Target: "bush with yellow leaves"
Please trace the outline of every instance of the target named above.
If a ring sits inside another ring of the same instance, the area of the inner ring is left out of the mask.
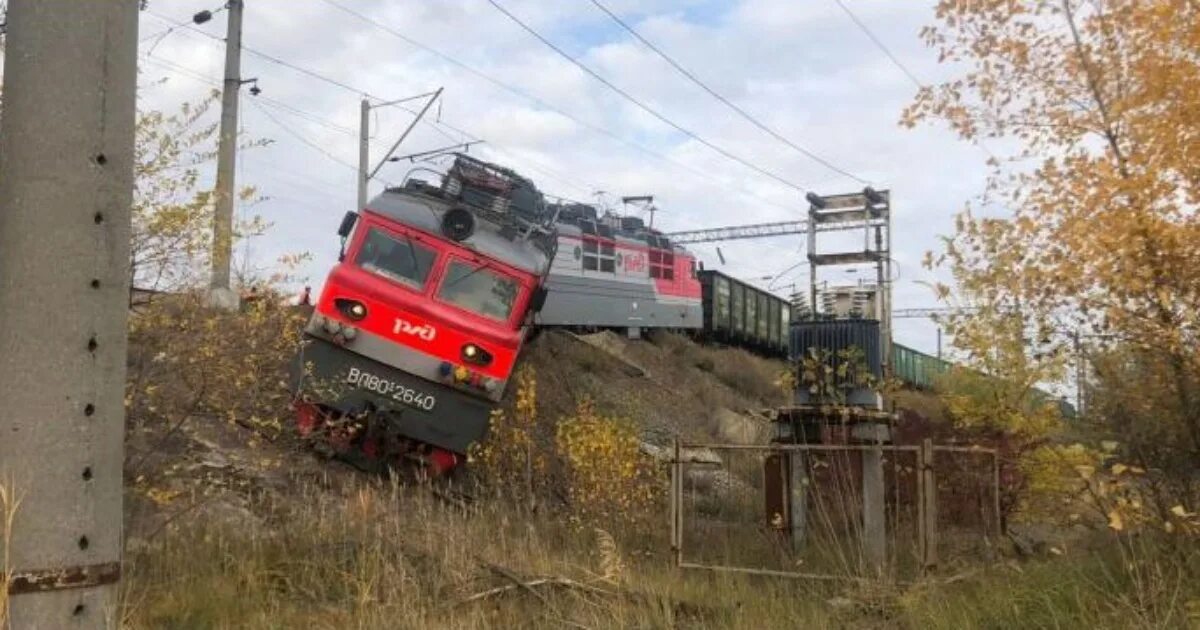
[[[517,372],[515,403],[511,412],[493,411],[488,439],[472,446],[469,452],[472,469],[491,490],[520,504],[533,504],[548,497],[564,502],[574,523],[581,526],[605,523],[634,524],[654,513],[663,485],[660,473],[652,458],[642,452],[636,427],[627,420],[600,414],[591,400],[580,401],[573,415],[562,418],[556,423],[544,423],[538,412],[536,376],[532,368],[525,366]]]
[[[262,298],[244,305],[240,312],[232,313],[206,307],[203,295],[198,292],[164,296],[142,307],[130,317],[130,345],[126,405],[131,423],[166,422],[176,426],[197,418],[219,419],[249,427],[270,438],[279,432],[288,413],[292,388],[286,368],[299,349],[304,315],[298,309],[282,305],[282,295],[265,294]]]
[[[469,450],[469,461],[474,469],[494,490],[510,497],[533,501],[545,483],[549,450],[544,440],[539,439],[536,374],[532,368],[525,366],[518,371],[516,379],[516,400],[512,414],[499,409],[492,411],[487,441],[473,444]]]
[[[656,513],[655,507],[661,497],[662,485],[659,471],[650,457],[642,452],[636,428],[628,420],[601,415],[590,400],[579,401],[575,414],[563,419],[558,426],[556,438],[557,450],[566,474],[568,499],[576,521],[582,523],[613,522],[635,524]]]

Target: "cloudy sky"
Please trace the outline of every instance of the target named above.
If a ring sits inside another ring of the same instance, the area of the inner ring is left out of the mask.
[[[260,214],[275,226],[237,253],[264,268],[284,253],[309,251],[315,260],[302,271],[316,286],[336,255],[335,226],[354,204],[359,102],[364,94],[385,101],[445,88],[435,116],[415,130],[399,153],[414,153],[466,139],[483,139],[471,152],[520,170],[550,195],[585,201],[652,193],[659,208],[655,226],[668,231],[803,218],[808,206],[798,188],[828,194],[861,190],[862,182],[836,172],[762,132],[674,69],[588,0],[496,0],[559,48],[681,127],[795,186],[791,187],[735,162],[649,115],[562,57],[483,0],[246,0],[243,77],[257,77],[261,96],[243,94],[241,124],[246,134],[274,142],[239,154],[238,183],[254,184],[269,199],[238,212]],[[900,112],[916,91],[915,81],[898,68],[834,0],[601,0],[612,12],[718,92],[779,134],[855,177],[892,192],[897,308],[934,306],[919,260],[952,226],[951,216],[983,189],[986,154],[936,125],[910,130],[898,126]],[[223,65],[224,12],[192,30],[190,15],[219,5],[216,0],[151,0],[140,21],[141,107],[172,111],[218,85]],[[933,82],[950,73],[918,39],[919,29],[932,21],[932,0],[841,0],[920,82]],[[806,264],[786,273],[804,254],[800,236],[722,243],[723,267],[712,244],[693,247],[705,264],[767,287],[770,277],[781,294],[808,282]],[[394,107],[378,109],[372,119],[372,154],[377,160],[413,117]],[[926,320],[899,320],[896,340],[932,353],[936,329]],[[412,165],[400,162],[383,167],[381,179],[400,183]],[[843,284],[858,275],[830,272],[824,279]]]

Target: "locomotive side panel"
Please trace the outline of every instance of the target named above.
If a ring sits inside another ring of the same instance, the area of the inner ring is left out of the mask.
[[[700,284],[693,274],[694,259],[682,250],[665,251],[649,247],[645,242],[619,234],[602,234],[592,226],[559,225],[558,246],[546,281],[547,299],[536,320],[539,325],[552,326],[625,327],[700,329],[703,325]]]

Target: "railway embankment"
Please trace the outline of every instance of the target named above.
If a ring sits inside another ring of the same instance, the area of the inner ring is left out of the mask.
[[[565,506],[580,499],[565,482],[589,482],[550,468],[545,492],[534,502],[504,494],[466,475],[455,485],[369,475],[315,454],[289,431],[286,383],[280,381],[291,322],[283,312],[245,321],[211,321],[177,308],[168,313],[170,325],[134,331],[129,406],[124,624],[128,627],[352,627],[379,628],[590,627],[875,627],[879,628],[996,627],[1038,615],[1045,621],[1084,618],[1094,627],[1116,627],[1135,618],[1111,602],[1124,585],[1124,574],[1112,572],[1113,584],[1092,579],[1112,567],[1104,557],[1045,554],[1037,559],[1003,556],[986,566],[907,584],[832,580],[817,583],[677,571],[669,550],[665,508],[642,508],[636,527],[619,518],[592,518]],[[687,440],[750,443],[765,439],[766,424],[756,412],[786,400],[777,380],[785,365],[735,349],[705,346],[673,334],[635,343],[607,332],[582,342],[563,333],[545,331],[532,342],[520,366],[536,376],[537,428],[552,440],[557,423],[580,422],[579,401],[591,400],[593,418],[615,418],[632,427],[647,458],[677,436]],[[523,413],[515,386],[503,404],[507,415]],[[908,404],[934,415],[939,407],[920,393]],[[709,486],[738,489],[741,484],[713,477]],[[712,463],[713,453],[695,452],[693,460]],[[601,477],[586,489],[604,488],[611,480]]]

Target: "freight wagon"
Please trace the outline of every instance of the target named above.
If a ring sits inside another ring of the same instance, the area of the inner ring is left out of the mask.
[[[698,274],[701,287],[701,298],[703,313],[703,335],[708,339],[740,346],[773,356],[786,356],[788,352],[788,332],[791,320],[791,306],[788,301],[714,270],[700,270]]]
[[[891,356],[893,375],[908,386],[919,389],[932,389],[938,377],[949,369],[951,363],[897,343],[893,343]]]

